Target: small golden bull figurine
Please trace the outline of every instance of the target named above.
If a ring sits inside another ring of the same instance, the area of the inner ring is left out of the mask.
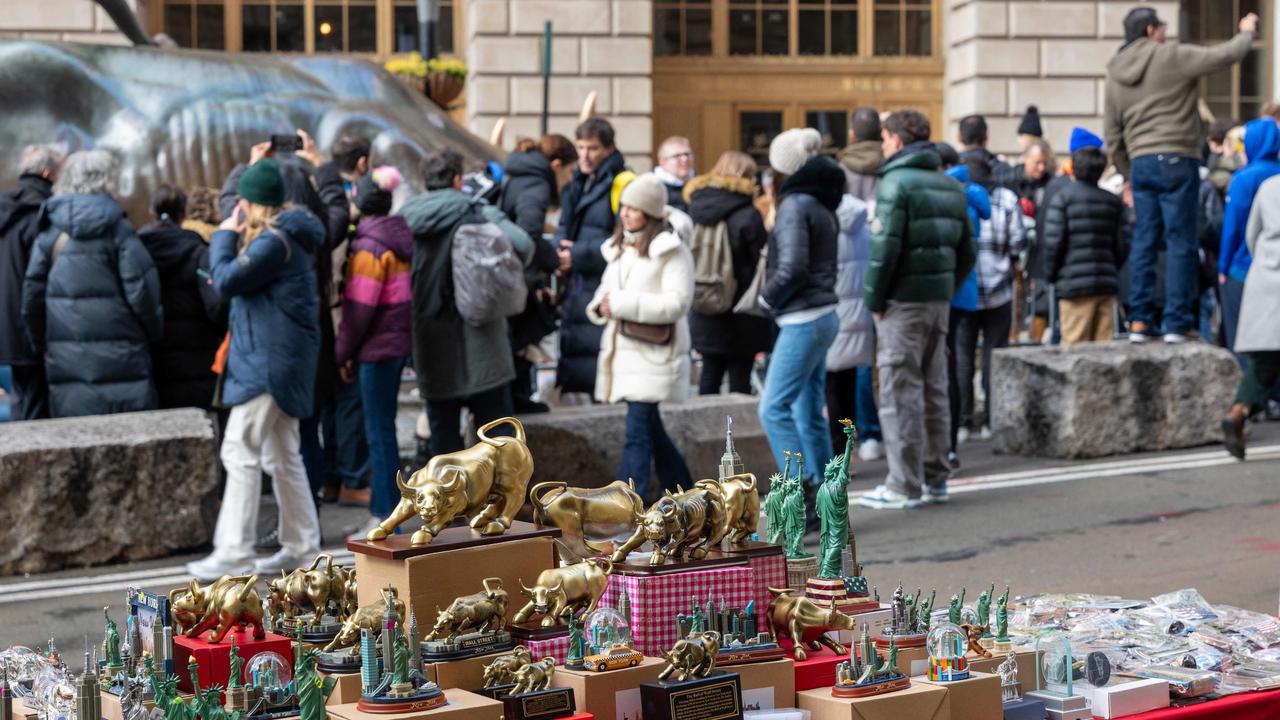
[[[526,489],[535,467],[527,446],[524,427],[518,419],[509,417],[487,423],[477,430],[480,443],[462,451],[435,456],[406,483],[398,473],[397,482],[402,498],[392,514],[366,536],[369,541],[385,540],[397,527],[417,513],[425,526],[413,534],[410,541],[415,545],[427,545],[458,517],[470,517],[469,526],[485,535],[502,534],[508,529],[524,501]],[[514,429],[514,437],[488,437],[487,432],[505,423]]]
[[[511,653],[501,654],[483,668],[483,687],[487,688],[514,683],[516,675],[520,669],[532,663],[532,657],[528,648],[523,645],[517,645]]]
[[[360,641],[360,631],[367,629],[376,637],[383,631],[383,623],[386,613],[386,605],[388,594],[392,598],[394,614],[399,620],[402,627],[405,616],[405,603],[392,593],[383,592],[380,600],[361,607],[345,620],[338,633],[330,643],[323,648],[323,652],[328,653],[341,649],[355,646]]]
[[[696,487],[716,492],[719,496],[724,509],[723,525],[718,529],[713,546],[726,538],[731,546],[742,546],[756,533],[761,508],[756,479],[753,473],[746,473],[727,477],[721,480],[706,479],[697,481]]]
[[[636,518],[644,512],[643,501],[635,490],[633,480],[628,483],[619,480],[599,488],[574,488],[558,481],[537,483],[530,491],[530,499],[534,508],[535,523],[559,528],[563,534],[556,540],[565,561],[572,562],[613,552],[613,548],[604,548],[603,543],[611,542],[620,543],[633,534],[636,526]]]
[[[225,576],[202,589],[194,579],[187,588],[178,588],[170,591],[171,616],[174,626],[189,638],[194,638],[211,629],[215,631],[210,643],[219,643],[235,626],[252,626],[254,639],[260,639],[264,637],[262,600],[254,587],[258,579],[257,575],[246,576]]]
[[[273,616],[283,613],[286,619],[292,619],[303,613],[309,608],[314,612],[314,618],[318,620],[329,611],[338,622],[345,621],[349,604],[346,596],[349,575],[341,565],[335,565],[330,554],[319,554],[308,568],[299,568],[286,575],[282,569],[281,577],[268,580],[269,603]],[[321,562],[325,563],[324,567],[320,567]]]
[[[678,640],[670,651],[663,652],[662,656],[668,663],[658,676],[659,681],[683,682],[690,679],[708,677],[715,669],[717,655],[720,650],[720,633],[713,631],[706,631],[699,634]]]
[[[525,665],[516,671],[514,678],[516,684],[509,695],[516,695],[550,689],[554,675],[556,658],[548,656],[536,662]]]
[[[514,616],[512,622],[516,624],[527,622],[536,614],[542,615],[541,626],[546,627],[567,622],[570,615],[582,607],[584,616],[594,610],[608,583],[608,576],[612,573],[613,563],[609,559],[600,558],[585,560],[569,566],[548,569],[541,572],[532,588],[521,583],[521,593],[531,599]]]
[[[454,599],[447,609],[441,610],[437,607],[437,616],[434,627],[423,639],[430,641],[444,638],[446,643],[453,643],[459,634],[466,632],[496,632],[503,629],[509,600],[508,593],[504,590],[501,578],[484,578],[482,591]]]
[[[838,655],[843,655],[847,650],[843,645],[827,636],[827,632],[835,630],[852,630],[855,624],[852,617],[837,610],[834,604],[826,610],[802,594],[797,594],[791,589],[769,587],[769,592],[774,596],[768,605],[767,615],[776,637],[790,636],[794,643],[794,656],[798,662],[807,658],[805,647],[815,651],[827,646]]]

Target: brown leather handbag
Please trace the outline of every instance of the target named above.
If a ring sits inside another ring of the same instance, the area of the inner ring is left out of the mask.
[[[675,329],[675,324],[653,324],[622,320],[619,323],[619,331],[622,336],[638,341],[661,346],[670,345],[674,339]]]

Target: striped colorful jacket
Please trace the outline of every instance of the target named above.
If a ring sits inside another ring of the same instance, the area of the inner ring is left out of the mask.
[[[335,356],[339,366],[351,360],[363,363],[410,356],[412,351],[411,302],[411,262],[413,246],[413,233],[402,216],[372,216],[361,219],[357,227],[352,253],[349,261],[341,324],[335,343]]]

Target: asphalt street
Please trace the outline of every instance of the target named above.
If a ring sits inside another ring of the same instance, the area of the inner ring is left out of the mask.
[[[1236,463],[1219,447],[1076,462],[1040,460],[992,455],[990,443],[972,442],[961,448],[962,468],[952,482],[952,503],[908,511],[873,511],[854,506],[851,517],[865,574],[886,598],[899,581],[912,590],[934,588],[944,598],[966,585],[974,595],[978,587],[1010,585],[1013,594],[1076,591],[1140,598],[1185,587],[1196,587],[1210,600],[1276,614],[1280,586],[1280,423],[1253,425],[1250,462]],[[94,643],[102,638],[102,606],[109,605],[120,622],[126,587],[136,585],[163,592],[185,581],[181,565],[192,556],[131,565],[0,580],[0,646],[42,644],[52,636],[61,649],[76,658],[86,636]],[[329,505],[321,513],[327,547],[340,548],[342,528],[362,522],[368,511]],[[884,462],[860,463],[851,493],[863,491],[883,479]]]

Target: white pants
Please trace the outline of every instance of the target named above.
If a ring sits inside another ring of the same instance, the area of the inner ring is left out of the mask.
[[[318,518],[300,451],[299,420],[285,414],[269,394],[263,394],[230,410],[220,454],[226,470],[227,480],[213,541],[215,555],[224,560],[241,560],[253,556],[260,502],[262,470],[271,475],[278,508],[279,537],[281,548],[296,556],[315,554],[321,545]]]

